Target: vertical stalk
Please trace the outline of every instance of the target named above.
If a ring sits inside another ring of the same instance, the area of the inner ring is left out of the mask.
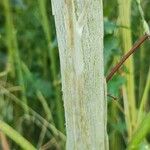
[[[140,55],[140,75],[139,90],[139,98],[140,100],[144,89],[144,85],[146,81],[146,79],[145,81],[146,77],[144,73],[145,73],[145,61],[143,61],[147,55],[146,54],[144,50],[145,49],[144,46],[141,48]],[[149,34],[150,34],[149,26],[145,19],[143,10],[141,4],[141,0],[136,0],[137,6],[139,11],[140,17],[140,22],[142,27],[140,29],[140,34],[146,34],[144,33]]]
[[[12,24],[11,19],[12,19],[11,17],[10,10],[8,2],[8,0],[4,1],[6,0],[3,0],[4,9],[4,13],[6,17],[5,16],[6,22],[5,20],[6,34],[6,42],[8,49],[8,59],[7,66],[6,70],[10,72],[13,77],[15,76],[14,62],[13,57],[14,52],[13,50],[12,43],[13,35],[12,28]]]
[[[23,101],[27,104],[27,100],[25,94],[25,87],[23,77],[21,65],[21,62],[19,54],[18,45],[16,34],[16,31],[14,27],[12,18],[11,14],[10,3],[9,5],[9,0],[3,0],[3,2],[5,10],[6,23],[7,35],[8,38],[7,41],[9,60],[8,64],[11,63],[13,63],[10,65],[13,65],[13,71],[16,72],[16,77],[17,75],[19,85],[21,86],[22,90],[21,96]],[[26,110],[27,112],[27,107]],[[14,67],[15,65],[15,69]]]
[[[142,116],[144,109],[144,107],[145,109],[147,104],[148,98],[148,97],[150,89],[150,67],[149,70],[147,77],[146,84],[144,89],[143,96],[142,96],[140,105],[138,115],[137,125],[139,125],[140,121],[142,120]]]
[[[107,117],[107,96],[104,79],[104,73],[103,50],[103,13],[102,0],[89,0],[85,1],[81,0],[52,0],[53,12],[55,19],[56,27],[60,58],[61,68],[62,87],[64,103],[66,124],[67,141],[66,146],[66,150],[100,150],[108,150],[107,135],[106,131]]]
[[[124,26],[124,28],[120,28],[120,34],[122,41],[122,47],[124,51],[122,52],[126,53],[132,46],[132,42],[131,27],[131,19],[130,21],[131,15],[131,0],[118,0],[119,6],[119,14],[118,21],[120,26]],[[130,121],[132,126],[128,128],[130,128],[134,129],[133,127],[135,126],[136,120],[136,109],[135,94],[134,77],[134,67],[133,56],[131,56],[128,60],[125,65],[128,70],[128,73],[124,76],[126,76],[127,82],[124,90],[122,90],[128,92],[125,94],[123,94],[127,96],[128,105],[129,109]],[[133,133],[129,133],[130,136]],[[131,131],[133,130],[129,130],[127,131]]]
[[[51,63],[50,69],[53,82],[53,85],[55,93],[56,106],[57,118],[56,120],[58,121],[57,124],[59,129],[64,132],[64,121],[63,108],[61,96],[61,92],[60,85],[58,85],[56,84],[59,79],[58,77],[57,66],[56,53],[56,49],[53,48],[52,43],[52,36],[51,38],[52,34],[51,29],[48,21],[48,17],[46,11],[46,0],[38,0],[39,7],[41,15],[42,23],[41,21],[45,35],[47,42],[48,48],[48,52]]]

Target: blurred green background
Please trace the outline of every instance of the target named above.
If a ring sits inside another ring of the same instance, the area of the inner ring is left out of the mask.
[[[60,150],[64,149],[65,137],[65,130],[64,115],[62,97],[60,73],[59,56],[56,36],[54,19],[52,13],[51,4],[51,0],[0,0],[0,128],[3,132],[0,131],[0,149],[5,150],[11,149],[16,150],[24,148],[34,149],[32,145],[38,149],[47,150]],[[135,95],[135,99],[133,104],[129,99],[125,99],[126,96],[122,90],[128,81],[126,75],[130,75],[130,67],[125,64],[108,84],[108,93],[118,98],[117,102],[108,97],[108,129],[110,150],[123,150],[132,145],[137,149],[145,150],[150,148],[150,116],[149,112],[150,106],[150,73],[149,69],[150,65],[150,42],[148,41],[134,54],[132,62],[134,67],[133,75],[135,80],[133,91]],[[121,57],[124,53],[126,46],[131,47],[127,40],[123,37],[129,30],[131,34],[129,38],[132,44],[145,33],[145,28],[143,22],[146,20],[149,25],[150,21],[150,13],[149,9],[150,5],[150,0],[143,0],[140,6],[136,0],[131,2],[131,28],[119,22],[119,19],[128,20],[125,12],[127,7],[128,0],[124,4],[119,0],[104,0],[104,25],[105,29],[104,44],[105,74],[106,76],[112,67]],[[132,107],[136,109],[135,114],[132,113]],[[119,13],[119,8],[124,11],[123,14]],[[123,35],[121,30],[125,30]]]

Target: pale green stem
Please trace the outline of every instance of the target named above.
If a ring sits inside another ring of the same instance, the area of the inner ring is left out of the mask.
[[[118,0],[119,6],[119,16],[118,21],[119,19],[119,25],[127,27],[128,28],[120,28],[120,33],[122,41],[122,47],[125,54],[132,46],[132,37],[130,28],[131,20],[130,21],[131,15],[131,0]],[[133,57],[131,56],[125,64],[126,68],[127,68],[129,73],[128,73],[125,75],[127,80],[126,87],[128,104],[131,122],[132,127],[129,128],[135,129],[134,128],[136,121],[136,107],[135,96],[134,75],[134,70]],[[132,133],[127,133],[130,135],[132,135]]]
[[[36,93],[37,96],[43,107],[45,111],[45,113],[47,117],[46,117],[48,121],[52,122],[53,123],[54,123],[51,111],[49,106],[48,105],[48,104],[41,91],[38,90]]]
[[[4,0],[1,2],[3,2],[5,17],[6,15],[5,19],[6,19],[5,23],[6,31],[6,42],[8,49],[8,61],[6,70],[11,72],[11,75],[14,77],[15,74],[14,69],[15,71],[14,66],[14,62],[13,58],[14,52],[14,47],[12,45],[13,35],[12,28],[13,24],[12,26],[12,20],[11,22],[12,17],[10,11],[9,4],[8,0]]]
[[[140,78],[139,93],[139,97],[140,99],[144,89],[145,80],[144,80],[146,76],[144,74],[145,70],[144,69],[145,64],[143,60],[144,60],[144,57],[146,57],[145,50],[144,52],[144,47],[142,47],[140,53],[141,51],[140,56],[140,66],[141,64],[140,71]],[[148,34],[150,33],[149,26],[145,19],[144,14],[144,12],[141,6],[141,0],[136,0],[138,9],[139,9],[140,17],[141,17],[140,21],[142,25],[141,33],[142,35],[146,33]]]
[[[0,130],[4,133],[15,142],[24,150],[36,150],[36,148],[28,141],[16,131],[11,127],[7,124],[1,120],[0,121]]]
[[[148,74],[146,83],[144,91],[140,105],[139,111],[138,114],[138,124],[141,122],[142,118],[142,114],[144,110],[144,107],[147,105],[148,97],[150,89],[150,70],[149,68],[149,73]]]

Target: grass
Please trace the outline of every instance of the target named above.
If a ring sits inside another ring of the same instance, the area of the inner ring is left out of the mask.
[[[26,150],[30,150],[28,149],[32,150],[36,150],[36,148],[28,141],[23,137],[16,131],[11,127],[7,124],[1,120],[0,121],[0,128],[3,133],[4,133],[19,145],[22,149]]]

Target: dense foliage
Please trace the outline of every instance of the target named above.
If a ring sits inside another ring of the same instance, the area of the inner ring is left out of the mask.
[[[49,149],[54,149],[59,150],[64,148],[65,138],[65,128],[63,107],[61,85],[58,49],[55,28],[54,19],[52,13],[50,0],[1,0],[0,3],[0,128],[3,132],[0,131],[0,149],[20,149],[20,146],[32,149],[36,148],[44,150]],[[125,95],[123,95],[122,88],[127,82],[125,74],[130,74],[127,65],[122,67],[120,70],[108,84],[108,93],[119,98],[115,101],[108,97],[108,126],[110,150],[122,150],[133,145],[138,149],[149,149],[150,136],[150,113],[149,115],[150,104],[148,100],[150,100],[150,59],[149,61],[150,55],[150,43],[148,40],[134,56],[134,69],[135,89],[134,89],[136,100],[135,104],[137,108],[135,122],[136,126],[131,126],[133,132],[131,136],[127,129],[128,121],[126,111],[132,107],[129,100],[125,101]],[[116,64],[123,54],[122,45],[123,41],[120,37],[120,29],[124,28],[131,31],[132,44],[141,36],[144,34],[143,20],[141,16],[139,7],[135,0],[132,2],[131,15],[131,28],[118,24],[119,14],[118,8],[119,4],[117,0],[104,0],[104,24],[105,30],[104,45],[105,75],[107,75],[114,64]],[[145,16],[145,20],[149,23],[150,17],[150,13],[149,11],[150,1],[146,0],[141,3]]]

